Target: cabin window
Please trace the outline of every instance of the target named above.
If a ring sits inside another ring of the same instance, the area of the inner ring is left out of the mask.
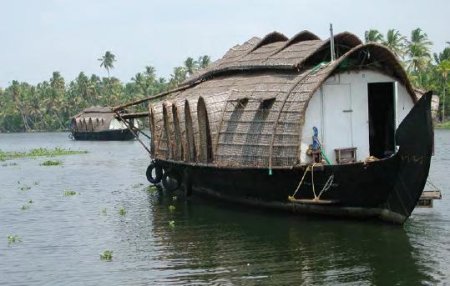
[[[189,103],[186,99],[185,104],[184,110],[185,118],[185,123],[186,147],[185,160],[189,162],[192,162],[196,160],[196,152],[195,141],[193,125],[190,107]]]
[[[234,102],[234,109],[231,114],[226,129],[223,140],[224,143],[232,143],[239,122],[244,112],[246,106],[248,102],[248,98],[241,98]]]
[[[381,83],[368,83],[368,104],[369,126],[369,135],[370,155],[380,158],[385,158],[395,153],[395,107],[394,84],[393,82],[385,82]]]
[[[212,161],[212,143],[209,122],[208,115],[204,99],[201,96],[198,101],[197,108],[198,119],[199,131],[199,161],[203,163],[208,163]]]
[[[252,165],[261,163],[263,162],[256,162],[255,159],[261,159],[262,154],[263,156],[266,151],[268,155],[269,150],[268,145],[264,147],[261,141],[264,136],[262,133],[266,125],[266,121],[268,116],[275,101],[275,98],[269,98],[261,101],[257,109],[251,122],[245,144],[242,152],[245,156],[243,159],[243,164],[248,165]]]

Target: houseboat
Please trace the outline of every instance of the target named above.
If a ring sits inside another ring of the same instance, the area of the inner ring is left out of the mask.
[[[149,98],[150,150],[152,161],[147,170],[147,177],[151,183],[161,183],[167,189],[182,188],[187,195],[202,195],[241,204],[270,209],[278,209],[305,215],[310,214],[365,219],[377,219],[402,225],[407,220],[420,198],[428,176],[433,144],[433,133],[430,109],[431,93],[417,96],[399,60],[384,46],[374,43],[363,44],[359,38],[347,31],[323,40],[309,31],[303,31],[290,38],[275,31],[262,38],[254,37],[242,44],[233,47],[220,59],[191,77],[175,90]]]
[[[113,112],[111,107],[102,107],[96,106],[85,109],[71,119],[70,130],[71,134],[69,135],[75,140],[130,140],[135,139],[136,132],[134,132],[138,127],[138,121],[133,119],[126,122],[117,117],[117,113]],[[126,111],[122,111],[121,114],[126,114]]]

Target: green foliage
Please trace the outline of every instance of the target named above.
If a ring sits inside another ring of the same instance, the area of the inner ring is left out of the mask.
[[[125,216],[127,212],[124,207],[121,207],[119,210],[119,215],[124,216]]]
[[[50,157],[66,155],[83,154],[87,153],[87,151],[75,151],[57,147],[53,149],[39,148],[33,149],[27,152],[8,152],[0,150],[0,161],[1,161],[12,159],[23,158],[46,157]]]
[[[146,190],[151,193],[158,191],[158,189],[155,185],[151,185],[147,187]]]
[[[39,165],[44,166],[55,166],[62,165],[62,162],[57,160],[48,160],[43,162]]]
[[[108,261],[108,262],[112,261],[113,253],[113,251],[109,250],[105,250],[104,252],[100,254],[100,259],[104,261]]]
[[[174,205],[169,205],[169,207],[168,207],[170,212],[174,212],[176,208]]]
[[[10,245],[16,243],[21,242],[21,238],[17,235],[8,235],[7,240],[8,238],[8,244]]]
[[[66,82],[60,73],[55,70],[49,80],[33,85],[23,82],[13,81],[4,89],[0,89],[0,132],[45,131],[52,131],[67,130],[70,123],[70,117],[90,106],[96,105],[103,106],[113,106],[159,93],[175,87],[185,80],[186,76],[201,68],[205,68],[210,62],[209,56],[202,56],[196,61],[191,58],[185,63],[189,66],[176,67],[172,76],[168,79],[156,76],[155,69],[150,66],[146,66],[143,72],[138,72],[128,83],[124,83],[109,74],[116,61],[116,56],[107,50],[104,55],[98,59],[101,67],[105,67],[109,77],[100,77],[94,74],[89,76],[82,72],[72,81]],[[143,111],[146,106],[139,106],[136,111]]]
[[[450,129],[450,121],[446,121],[446,122],[436,124],[435,128],[442,129]]]

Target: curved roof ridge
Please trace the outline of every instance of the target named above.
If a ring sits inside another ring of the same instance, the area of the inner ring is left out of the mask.
[[[279,49],[272,54],[271,56],[276,54],[281,51],[293,44],[294,44],[305,41],[314,40],[321,40],[320,37],[319,37],[313,33],[307,30],[303,30],[292,37]]]
[[[254,46],[247,54],[249,54],[259,48],[265,45],[270,44],[275,42],[286,41],[288,40],[288,37],[283,34],[276,31],[275,31],[268,34],[263,38],[261,39],[259,43]]]
[[[337,44],[342,44],[347,45],[351,48],[355,47],[362,44],[361,40],[355,35],[351,33],[347,32],[343,32],[337,34],[333,36],[336,45]],[[326,39],[328,40],[322,41],[321,45],[316,48],[315,50],[310,52],[310,54],[303,58],[298,62],[294,63],[294,66],[299,66],[305,62],[319,52],[323,50],[326,46],[330,45],[330,38]],[[275,53],[272,54],[271,57],[283,51],[290,46],[291,46],[298,43],[302,41],[298,41],[296,42],[290,43],[288,46],[287,43],[284,47]],[[294,40],[300,34],[303,32],[300,32],[300,33],[293,37]],[[315,35],[313,34],[311,33],[311,35]]]

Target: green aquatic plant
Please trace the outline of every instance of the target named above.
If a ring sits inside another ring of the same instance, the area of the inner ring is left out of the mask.
[[[173,220],[169,221],[169,226],[173,228],[174,226],[175,228],[175,222],[176,221]]]
[[[31,150],[27,152],[5,151],[0,150],[0,161],[8,160],[12,159],[21,158],[31,158],[44,156],[49,157],[59,156],[66,155],[85,154],[89,152],[85,151],[76,151],[57,147],[53,149],[39,148],[31,149]]]
[[[177,200],[177,196],[172,196],[172,200],[175,201]]]
[[[109,250],[105,250],[104,252],[100,254],[100,259],[106,261],[112,261],[113,251]]]
[[[73,196],[77,194],[77,193],[76,191],[68,190],[64,190],[64,196]]]
[[[57,160],[55,161],[51,160],[47,160],[40,164],[42,166],[55,166],[62,165],[62,161]]]
[[[119,214],[122,216],[126,215],[127,212],[124,207],[121,207],[119,210]]]
[[[8,238],[8,244],[12,244],[16,243],[21,242],[21,238],[17,235],[8,235],[7,240]]]
[[[151,193],[158,191],[158,189],[155,185],[151,185],[147,187],[146,190]]]
[[[170,212],[171,212],[175,211],[176,207],[173,205],[169,205],[169,207],[168,207]]]

